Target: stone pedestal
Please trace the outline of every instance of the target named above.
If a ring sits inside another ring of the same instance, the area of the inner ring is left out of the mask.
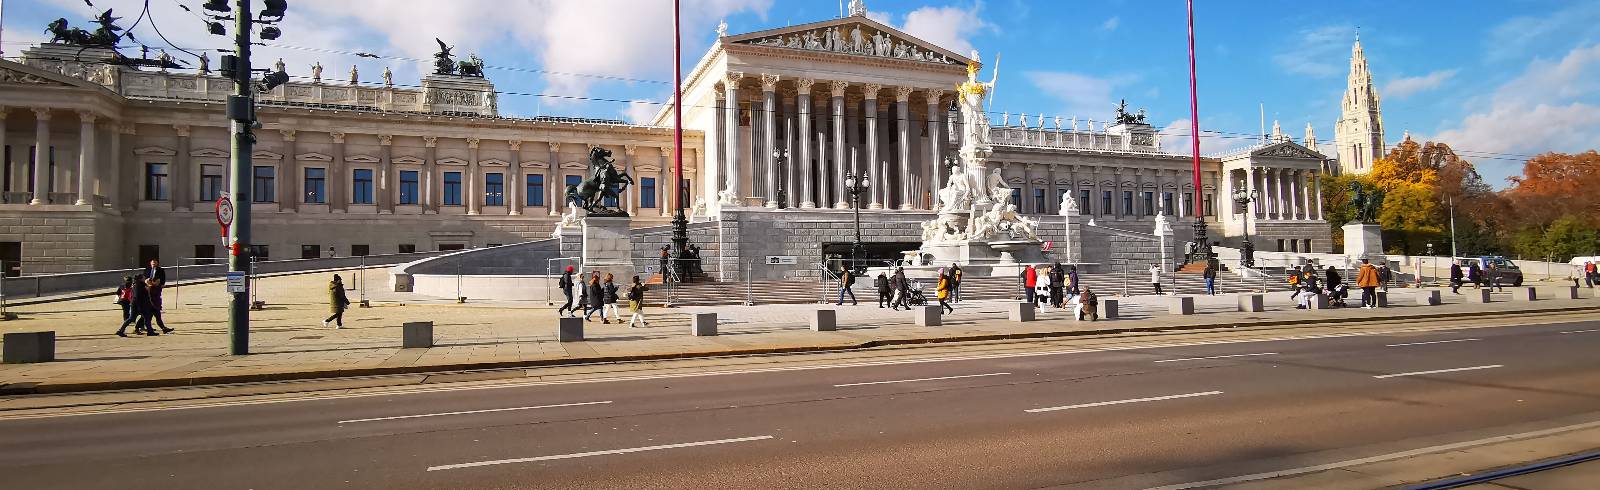
[[[1422,292],[1416,296],[1416,301],[1419,306],[1436,306],[1442,304],[1441,293],[1437,290],[1431,290]]]
[[[1310,301],[1310,307],[1314,310],[1327,310],[1330,306],[1327,295],[1323,294],[1315,294]]]
[[[1260,294],[1240,294],[1238,297],[1238,311],[1243,312],[1260,312],[1264,311],[1264,296]]]
[[[1489,303],[1492,301],[1491,290],[1489,289],[1478,289],[1464,294],[1468,303]]]
[[[912,312],[916,326],[938,326],[942,325],[942,308],[938,306],[922,306],[913,308]]]
[[[584,340],[584,322],[583,318],[575,317],[564,317],[559,318],[557,337],[559,342],[572,342]]]
[[[1376,306],[1381,308],[1388,307],[1388,301],[1387,292],[1381,291],[1375,291],[1374,294],[1374,302]]]
[[[1030,322],[1036,320],[1037,306],[1035,303],[1023,302],[1009,303],[1007,309],[1009,319],[1014,322]]]
[[[55,361],[55,331],[44,331],[42,332],[26,332],[6,333],[3,337],[4,344],[3,351],[3,363],[8,364],[35,363]]]
[[[1383,248],[1380,225],[1370,223],[1351,223],[1342,227],[1344,239],[1344,245],[1345,255],[1358,258],[1365,257],[1371,258],[1383,256]]]
[[[1099,299],[1099,317],[1106,319],[1117,319],[1119,316],[1119,300],[1115,299]]]
[[[1534,301],[1538,300],[1537,288],[1532,287],[1520,287],[1511,289],[1513,300],[1518,301]]]
[[[610,273],[615,275],[618,284],[625,283],[636,271],[631,257],[633,252],[629,227],[631,219],[627,217],[584,217],[582,221],[582,271],[586,273],[591,272]]]
[[[837,329],[836,316],[836,311],[832,309],[816,309],[813,313],[810,319],[810,326],[813,331],[834,331]]]
[[[1564,298],[1575,300],[1580,299],[1580,288],[1576,286],[1566,286],[1561,289],[1561,296],[1566,297]]]
[[[429,321],[426,322],[408,322],[403,324],[403,348],[431,348],[434,344],[433,329],[434,323]]]
[[[1181,296],[1177,297],[1169,298],[1169,305],[1168,303],[1169,314],[1176,315],[1193,315],[1195,311],[1194,297]]]
[[[693,336],[716,336],[718,333],[718,315],[715,313],[697,313],[692,316],[691,324]]]

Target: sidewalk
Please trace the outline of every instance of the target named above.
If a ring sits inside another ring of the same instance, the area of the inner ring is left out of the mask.
[[[57,362],[0,366],[0,393],[54,393],[111,389],[280,380],[740,354],[833,350],[900,344],[1079,335],[1145,329],[1181,329],[1339,322],[1366,322],[1447,316],[1469,316],[1521,311],[1589,308],[1600,312],[1600,302],[1584,292],[1585,299],[1512,303],[1506,293],[1490,304],[1467,304],[1445,290],[1445,306],[1417,307],[1405,289],[1391,291],[1391,308],[1382,310],[1342,309],[1311,311],[1294,310],[1286,293],[1268,293],[1266,313],[1236,313],[1234,296],[1197,297],[1195,316],[1167,315],[1165,296],[1121,298],[1121,319],[1091,323],[1073,322],[1068,311],[1044,309],[1035,323],[1012,323],[1005,318],[1006,301],[962,303],[939,327],[916,327],[909,312],[880,309],[864,300],[860,306],[837,307],[839,332],[812,332],[807,317],[818,305],[717,306],[646,310],[651,322],[647,329],[588,322],[584,342],[555,342],[555,314],[543,301],[455,304],[437,299],[420,301],[404,293],[367,291],[376,307],[347,310],[344,329],[321,328],[320,321],[328,315],[326,282],[330,273],[263,278],[260,291],[268,309],[252,312],[251,356],[229,356],[224,292],[221,283],[185,288],[180,301],[168,305],[164,320],[178,332],[155,337],[116,338],[120,312],[109,296],[12,308],[22,319],[0,323],[0,332],[57,331]],[[401,322],[434,321],[436,346],[428,349],[400,349]],[[689,313],[719,312],[721,336],[690,336]]]

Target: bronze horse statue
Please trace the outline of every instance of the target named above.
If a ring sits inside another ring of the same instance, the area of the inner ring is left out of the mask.
[[[1372,223],[1376,221],[1385,197],[1382,190],[1369,190],[1359,182],[1351,182],[1349,186],[1350,196],[1350,204],[1355,214],[1354,218],[1360,223]]]
[[[634,181],[626,172],[617,170],[611,157],[612,151],[599,147],[590,150],[590,176],[578,184],[567,185],[566,200],[569,206],[583,208],[592,216],[627,216],[626,210],[608,208],[604,206],[606,199],[619,198]]]

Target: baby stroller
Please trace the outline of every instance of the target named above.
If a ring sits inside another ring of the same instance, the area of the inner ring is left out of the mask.
[[[1348,287],[1342,283],[1333,287],[1329,292],[1329,303],[1331,306],[1346,307],[1347,305],[1345,300],[1348,296]]]
[[[913,306],[926,306],[928,303],[923,291],[923,288],[919,282],[915,281],[908,281],[906,304]]]

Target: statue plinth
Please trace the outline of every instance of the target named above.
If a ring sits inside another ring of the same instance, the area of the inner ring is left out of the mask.
[[[1368,258],[1383,256],[1383,247],[1381,233],[1381,227],[1375,223],[1352,222],[1342,227],[1344,240],[1345,255],[1356,258]]]
[[[630,229],[631,219],[625,216],[619,217],[607,217],[592,216],[582,218],[582,268],[584,272],[614,273],[617,283],[625,283],[637,272],[632,260],[633,252]]]

